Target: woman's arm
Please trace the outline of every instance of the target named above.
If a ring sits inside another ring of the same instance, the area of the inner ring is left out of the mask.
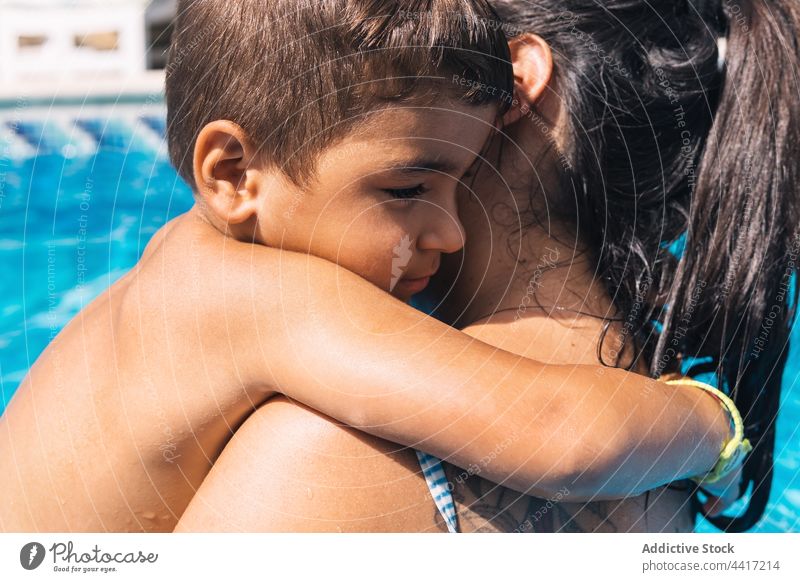
[[[729,430],[727,418],[713,398],[700,390],[666,385],[639,375],[598,366],[546,365],[499,350],[469,337],[403,304],[355,275],[321,259],[228,240],[221,256],[201,252],[204,261],[211,261],[207,285],[230,333],[225,341],[244,385],[283,393],[341,421],[375,435],[438,455],[463,468],[480,463],[485,477],[520,491],[547,498],[567,484],[573,500],[626,497],[674,480],[703,473],[712,467]]]

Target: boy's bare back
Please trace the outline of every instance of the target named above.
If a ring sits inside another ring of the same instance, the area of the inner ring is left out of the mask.
[[[219,279],[225,245],[235,244],[200,219],[194,210],[170,222],[155,235],[135,268],[86,307],[52,342],[32,368],[0,422],[0,448],[12,454],[0,454],[1,528],[7,531],[101,531],[125,523],[127,531],[170,531],[234,428],[270,394],[268,390],[254,389],[246,396],[232,368],[234,357],[218,357],[222,351],[208,339],[226,334],[223,317],[203,309],[197,299],[206,293],[215,293],[214,281]],[[131,495],[130,481],[151,485]],[[116,464],[116,458],[140,459],[137,463]],[[214,263],[219,267],[212,273],[208,267]]]

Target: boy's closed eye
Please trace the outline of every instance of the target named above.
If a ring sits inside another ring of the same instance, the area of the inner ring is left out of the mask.
[[[401,173],[431,173],[435,175],[428,181],[431,183],[421,183],[405,186],[389,187],[381,188],[382,191],[399,200],[412,200],[422,196],[434,189],[434,183],[453,179],[458,174],[453,164],[437,162],[420,162],[419,165],[410,165],[405,168],[392,170]],[[474,177],[480,165],[481,157],[476,157],[466,170],[462,170],[456,181],[461,183]]]
[[[430,188],[423,184],[419,184],[411,187],[393,188],[388,188],[382,189],[393,198],[403,200],[413,199],[421,196],[428,192]]]

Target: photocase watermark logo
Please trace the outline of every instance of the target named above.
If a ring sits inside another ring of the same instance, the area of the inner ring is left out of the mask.
[[[42,563],[46,555],[46,551],[43,545],[37,542],[30,542],[23,546],[20,552],[20,562],[22,567],[27,570],[33,570],[39,567]]]
[[[53,543],[47,550],[41,543],[33,542],[25,544],[20,551],[20,565],[27,570],[33,570],[42,565],[46,557],[52,558],[52,563],[46,568],[52,568],[52,572],[77,573],[83,574],[94,573],[106,574],[121,571],[120,567],[131,567],[135,565],[152,564],[156,563],[159,557],[158,553],[138,551],[105,551],[96,544],[88,549],[76,547],[72,541]]]
[[[409,236],[405,235],[393,249],[393,256],[391,268],[391,278],[389,292],[393,290],[403,275],[412,255],[411,248],[411,241]]]

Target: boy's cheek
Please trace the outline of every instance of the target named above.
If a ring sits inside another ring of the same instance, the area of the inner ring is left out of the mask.
[[[340,240],[339,251],[336,260],[344,267],[352,271],[387,292],[392,291],[398,280],[405,276],[407,269],[412,262],[413,252],[413,242],[408,234],[385,225],[380,229],[376,228],[359,230],[357,234],[348,240]]]
[[[295,213],[290,212],[285,203],[278,197],[269,198],[267,196],[260,204],[258,212],[258,233],[260,238],[266,246],[275,247],[280,245],[281,234],[286,230],[295,217]]]
[[[264,204],[259,218],[261,238],[267,246],[313,255],[334,263],[364,278],[385,291],[389,291],[393,287],[392,282],[404,276],[407,268],[411,263],[414,250],[414,237],[394,209],[384,204],[343,204],[323,204],[318,207],[312,207],[309,200],[298,197],[297,200],[275,199]]]

